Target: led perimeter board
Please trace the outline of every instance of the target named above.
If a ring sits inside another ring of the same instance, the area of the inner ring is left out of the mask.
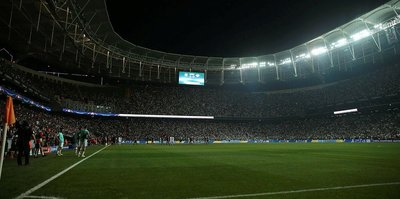
[[[205,81],[204,80],[204,73],[200,72],[192,72],[180,71],[179,74],[179,84],[186,85],[199,85],[203,86]]]

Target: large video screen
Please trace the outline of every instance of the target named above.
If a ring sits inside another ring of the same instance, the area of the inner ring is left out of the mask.
[[[179,84],[188,85],[204,85],[204,73],[200,72],[190,72],[180,71],[179,74]]]

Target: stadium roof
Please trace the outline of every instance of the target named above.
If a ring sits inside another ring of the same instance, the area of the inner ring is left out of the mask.
[[[11,15],[7,12],[0,13],[1,29],[10,31],[1,31],[0,36],[4,38],[17,37],[24,39],[13,40],[13,45],[26,50],[26,43],[32,44],[29,49],[35,48],[66,61],[72,65],[87,66],[89,72],[114,73],[126,73],[131,64],[137,66],[141,74],[143,65],[154,66],[160,68],[184,70],[204,70],[215,71],[265,67],[276,67],[287,64],[295,65],[298,60],[305,59],[325,53],[325,54],[343,47],[353,48],[352,43],[365,39],[372,40],[380,51],[379,32],[394,26],[400,22],[400,0],[392,0],[365,14],[333,30],[303,44],[283,51],[265,55],[252,57],[213,57],[179,54],[159,51],[136,45],[124,39],[115,32],[109,18],[105,0],[101,1],[89,0],[85,1],[55,0],[39,1],[30,0],[26,1],[14,1],[10,4],[0,4],[1,10],[19,10],[23,15]],[[51,48],[55,44],[58,48]],[[354,58],[354,48],[352,52]]]
[[[400,8],[400,2],[397,0],[393,0],[351,21],[319,37],[300,45],[286,51],[268,55],[256,57],[231,57],[227,58],[221,57],[206,57],[202,56],[178,54],[159,51],[136,45],[119,36],[114,30],[109,18],[105,1],[77,1],[72,10],[76,13],[80,13],[84,15],[83,17],[87,24],[86,32],[91,37],[101,43],[110,46],[110,49],[118,48],[121,52],[122,58],[125,50],[126,57],[135,57],[136,61],[148,62],[149,61],[154,64],[169,65],[174,67],[186,66],[209,66],[222,67],[223,62],[228,65],[240,65],[242,61],[249,60],[255,60],[267,56],[286,54],[291,51],[297,51],[303,48],[307,48],[311,50],[318,47],[331,44],[343,38],[351,39],[353,35],[365,30],[374,30],[376,26],[397,16]]]
[[[354,0],[350,1],[344,0],[310,0],[296,1],[290,0],[268,1],[259,0],[245,1],[235,1],[225,0],[213,1],[191,0],[187,1],[167,0],[156,1],[139,0],[126,4],[118,1],[106,0],[108,13],[115,31],[125,39],[133,43],[147,48],[174,53],[222,57],[233,57],[258,56],[286,50],[319,36],[368,12],[389,1],[390,0]]]

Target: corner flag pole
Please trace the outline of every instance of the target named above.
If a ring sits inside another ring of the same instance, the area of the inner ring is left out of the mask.
[[[5,146],[7,134],[8,126],[14,124],[15,122],[15,117],[12,99],[10,96],[7,96],[7,98],[5,110],[5,115],[3,132],[2,139],[2,143],[0,161],[0,181],[1,179],[2,169],[4,158],[5,150]]]
[[[4,159],[5,149],[5,145],[8,126],[6,122],[4,125],[2,136],[2,145],[1,150],[0,165],[0,179],[1,181],[2,168]]]

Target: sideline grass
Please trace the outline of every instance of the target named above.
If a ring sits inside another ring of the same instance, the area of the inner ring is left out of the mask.
[[[64,156],[59,157],[54,153],[48,155],[44,157],[35,158],[31,157],[29,166],[17,166],[17,159],[5,159],[3,167],[2,178],[0,181],[0,198],[13,198],[33,187],[63,170],[82,159],[75,156],[74,151],[70,150],[64,150],[63,152]],[[100,149],[103,146],[94,146],[87,149],[87,154],[91,154]]]
[[[257,193],[352,185],[394,182],[400,182],[400,143],[282,143],[280,144],[225,144],[203,145],[176,145],[172,146],[158,145],[130,145],[112,146],[79,165],[41,189],[31,195],[56,196],[66,198],[186,198]],[[41,159],[34,159],[30,167],[17,167],[15,162],[6,161],[3,178],[0,183],[0,198],[12,198],[45,180],[76,162],[80,160],[69,151],[62,157],[48,157]],[[267,198],[400,198],[400,185],[387,186],[323,191],[271,196]],[[89,154],[100,148],[91,148]]]

